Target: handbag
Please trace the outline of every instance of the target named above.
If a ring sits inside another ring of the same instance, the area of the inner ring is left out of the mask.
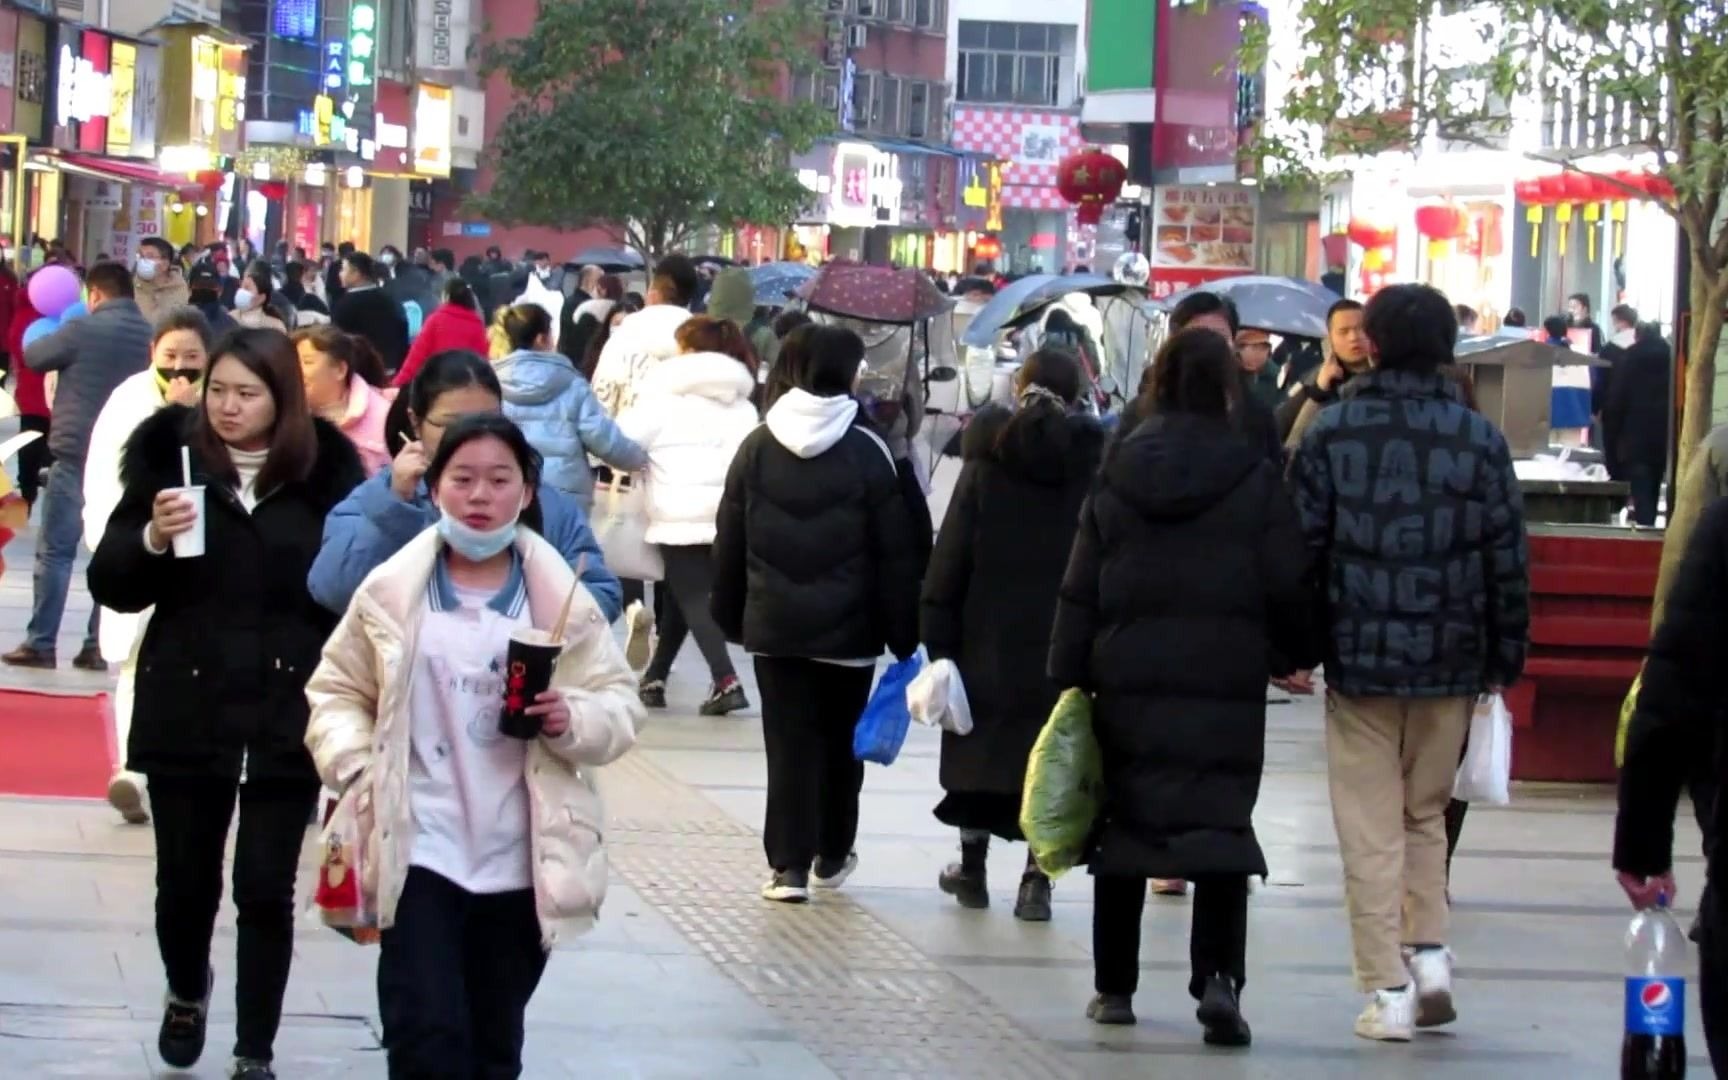
[[[649,543],[645,536],[649,523],[646,483],[643,478],[614,472],[610,479],[596,479],[592,527],[609,570],[620,579],[657,582],[664,578],[664,564],[658,546]]]
[[[907,687],[907,702],[912,721],[961,736],[969,734],[974,727],[969,703],[957,665],[951,659],[940,659],[929,663]]]

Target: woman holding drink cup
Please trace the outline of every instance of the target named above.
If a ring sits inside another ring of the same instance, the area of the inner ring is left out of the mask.
[[[168,405],[141,423],[128,443],[121,468],[124,491],[91,561],[88,584],[96,603],[123,613],[155,608],[139,647],[126,768],[146,776],[157,847],[156,931],[169,985],[158,1050],[167,1065],[188,1069],[202,1055],[213,979],[209,948],[222,893],[224,846],[237,803],[240,809],[232,889],[238,913],[235,1078],[267,1080],[292,956],[294,883],[305,826],[320,788],[303,740],[309,711],[303,688],[335,619],[315,603],[304,584],[328,513],[363,477],[353,445],[333,426],[312,416],[306,404],[296,353],[286,336],[271,330],[239,330],[217,344],[197,407]]]
[[[633,677],[598,605],[561,552],[537,533],[540,458],[514,423],[483,412],[452,423],[426,470],[426,483],[441,516],[367,578],[331,639],[307,689],[314,710],[306,739],[325,784],[342,793],[336,816],[358,820],[362,906],[382,932],[377,989],[390,1077],[514,1077],[520,1074],[525,1011],[560,933],[588,929],[604,897],[608,873],[601,838],[603,811],[593,771],[631,748],[642,713]]]

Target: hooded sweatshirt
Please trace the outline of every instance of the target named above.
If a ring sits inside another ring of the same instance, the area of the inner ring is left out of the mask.
[[[577,499],[585,511],[592,505],[593,479],[587,456],[592,454],[614,468],[632,472],[646,466],[648,458],[642,448],[625,436],[603,409],[589,384],[562,354],[519,349],[494,364],[503,392],[503,413],[520,427],[545,460],[543,481]]]
[[[719,353],[703,352],[673,356],[650,369],[644,376],[636,403],[617,418],[618,428],[648,454],[649,465],[647,542],[665,545],[704,545],[713,543],[716,516],[729,466],[743,441],[758,424],[757,413],[749,398],[756,384],[748,369],[734,358]]]
[[[754,285],[749,270],[742,268],[729,268],[716,275],[708,298],[707,312],[710,316],[731,320],[743,331],[758,359],[765,368],[772,365],[777,356],[778,341],[771,327],[755,321],[756,305]]]
[[[680,352],[674,334],[691,316],[687,309],[666,305],[653,305],[627,317],[613,331],[597,363],[594,375],[593,392],[609,415],[616,416],[633,404],[643,375],[655,364]]]

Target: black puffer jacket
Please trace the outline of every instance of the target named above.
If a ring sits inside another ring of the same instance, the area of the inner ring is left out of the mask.
[[[1670,441],[1669,430],[1674,398],[1671,391],[1672,359],[1668,346],[1660,337],[1643,337],[1626,347],[1608,346],[1602,355],[1613,362],[1607,375],[1601,421],[1610,473],[1622,480],[1637,466],[1661,470],[1667,465]]]
[[[846,397],[822,398],[792,389],[770,409],[765,423],[745,440],[731,465],[717,517],[711,613],[727,637],[755,653],[779,657],[843,660],[878,658],[885,647],[899,658],[911,655],[918,645],[917,607],[922,568],[915,531],[894,465],[882,440],[859,424],[857,403]]]
[[[922,637],[932,659],[952,659],[960,669],[976,728],[965,736],[943,735],[940,782],[948,792],[1021,793],[1028,755],[1061,690],[1047,675],[1046,664],[1057,596],[1079,521],[1079,511],[1095,475],[1105,441],[1101,428],[1090,417],[1065,416],[1052,406],[1037,405],[1038,414],[1023,416],[1010,428],[1010,412],[991,406],[973,416],[963,439],[964,464],[937,539],[922,595]]]
[[[1328,687],[1349,696],[1465,697],[1517,681],[1528,649],[1529,581],[1521,495],[1506,440],[1488,419],[1463,405],[1456,385],[1442,373],[1423,376],[1383,369],[1356,377],[1342,389],[1342,400],[1322,411],[1303,439],[1293,465],[1297,503],[1309,547],[1325,583],[1327,637],[1324,657]]]
[[[231,488],[211,480],[194,454],[194,483],[206,484],[206,556],[190,559],[148,553],[143,540],[157,492],[181,483],[180,451],[191,409],[170,405],[142,423],[128,443],[122,465],[124,493],[89,566],[89,587],[98,604],[126,613],[155,607],[139,651],[133,721],[127,751],[127,768],[148,775],[239,777],[244,748],[249,777],[316,780],[303,740],[309,712],[303,688],[337,619],[310,598],[306,576],[320,547],[325,515],[365,477],[353,446],[335,427],[317,420],[318,458],[307,480],[267,493],[248,514]]]
[[[1095,729],[1102,749],[1106,793],[1101,825],[1089,862],[1093,873],[1161,877],[1266,873],[1266,865],[1251,824],[1264,762],[1266,682],[1293,666],[1274,658],[1303,655],[1306,560],[1294,511],[1274,463],[1221,421],[1184,415],[1153,415],[1110,453],[1094,495],[1087,502],[1061,591],[1049,657],[1049,673],[1058,685],[1093,692]]]

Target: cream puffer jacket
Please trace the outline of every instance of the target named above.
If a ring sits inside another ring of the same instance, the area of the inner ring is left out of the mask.
[[[411,679],[428,586],[442,542],[429,528],[366,577],[328,643],[306,689],[312,710],[305,740],[324,783],[371,812],[360,814],[370,860],[362,865],[362,888],[381,929],[391,927],[408,870],[413,830],[409,793]],[[572,604],[566,647],[554,670],[553,687],[564,692],[573,720],[564,735],[535,739],[526,757],[533,885],[544,945],[550,949],[562,933],[583,933],[597,917],[607,888],[607,861],[603,846],[604,814],[593,772],[632,748],[643,715],[634,678],[595,600],[582,588]],[[517,540],[533,626],[551,629],[575,579],[556,547],[525,529]]]

